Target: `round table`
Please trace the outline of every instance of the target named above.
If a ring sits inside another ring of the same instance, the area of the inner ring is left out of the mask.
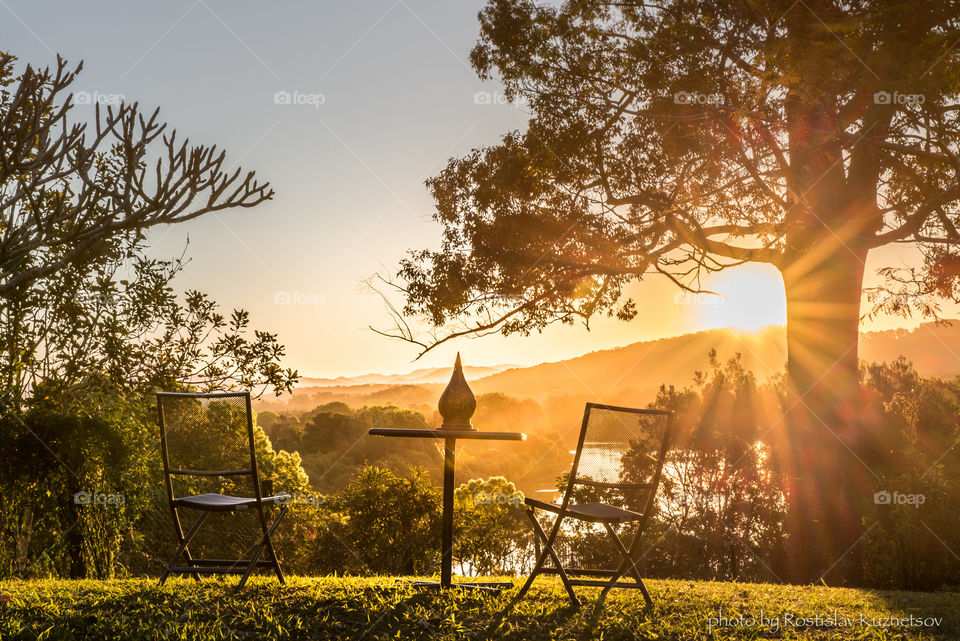
[[[525,434],[517,432],[496,432],[472,430],[432,429],[374,428],[369,430],[370,435],[390,437],[444,439],[443,500],[442,525],[441,579],[439,583],[420,581],[416,584],[426,587],[438,587],[442,588],[455,587],[493,589],[513,586],[509,583],[452,583],[452,560],[454,501],[455,451],[456,439],[479,440],[522,441],[526,438]]]

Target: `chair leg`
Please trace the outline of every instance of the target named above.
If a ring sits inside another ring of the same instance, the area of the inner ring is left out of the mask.
[[[622,556],[622,560],[615,573],[611,578],[608,585],[601,592],[600,599],[602,600],[613,586],[625,572],[629,572],[637,582],[648,607],[652,607],[653,603],[648,591],[644,583],[640,572],[632,558],[632,552],[636,545],[631,545],[631,551],[625,547],[613,528],[609,523],[603,523],[606,529]],[[638,532],[636,542],[640,541],[641,532]]]
[[[281,519],[286,512],[286,506],[283,506],[280,513],[277,517],[264,532],[259,544],[254,551],[250,561],[237,587],[239,589],[243,587],[254,569],[264,547],[268,547],[270,552],[275,570],[280,578],[281,584],[284,580],[279,565],[273,550],[270,537],[278,525]],[[262,513],[261,514],[262,523],[265,524]]]
[[[525,595],[535,578],[541,571],[547,555],[551,557],[557,569],[559,575],[574,607],[579,608],[581,604],[575,593],[564,568],[549,539],[538,522],[532,509],[528,509],[526,513],[534,528],[535,537],[543,542],[544,548],[537,561],[534,568],[523,587],[514,598],[514,603]]]
[[[268,554],[272,562],[274,570],[280,583],[285,585],[285,578],[281,568],[270,536],[267,536],[266,543]],[[288,506],[283,506],[274,523],[278,523],[282,518],[286,512]]]
[[[536,533],[534,529],[533,543],[534,543],[535,558],[539,558],[541,555],[541,549],[540,540]]]
[[[272,539],[270,535],[285,515],[288,509],[288,505],[282,505],[277,515],[269,528],[266,525],[265,516],[261,513],[261,522],[264,529],[264,534],[267,551],[278,579],[281,584],[285,584],[285,579],[276,554],[275,549],[272,543]]]
[[[171,514],[178,542],[179,545],[184,539],[184,533],[180,521],[178,512],[176,507],[171,506]],[[193,562],[192,556],[188,548],[184,550],[183,557],[190,565],[194,565]],[[201,581],[199,573],[193,573],[191,575],[195,582],[199,582]]]
[[[506,610],[510,610],[515,604],[519,602],[528,591],[536,577],[540,572],[546,559],[547,555],[546,549],[541,553],[539,543],[541,530],[532,513],[532,510],[528,509],[526,514],[534,523],[533,533],[534,531],[535,551],[536,561],[530,574],[524,584],[508,605]]]
[[[160,578],[159,583],[162,587],[168,577],[180,556],[184,553],[193,537],[210,513],[203,510],[197,518],[186,534],[182,536],[177,550],[168,563]],[[194,572],[193,576],[199,580],[199,574]],[[179,520],[177,517],[176,521],[179,531]]]

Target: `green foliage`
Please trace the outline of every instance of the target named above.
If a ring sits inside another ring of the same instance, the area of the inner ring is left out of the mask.
[[[425,471],[414,468],[408,478],[400,477],[385,469],[367,466],[357,470],[340,493],[327,496],[324,506],[325,517],[318,530],[313,552],[316,560],[316,569],[327,572],[351,573],[424,574],[433,570],[439,557],[440,539],[440,494]]]
[[[285,350],[272,333],[250,330],[248,312],[235,309],[227,319],[204,293],[188,291],[181,299],[171,285],[183,264],[179,261],[160,261],[144,257],[146,246],[139,240],[132,240],[81,265],[76,265],[41,280],[0,302],[0,326],[4,331],[7,349],[0,353],[0,371],[10,412],[54,398],[56,403],[80,411],[91,407],[90,398],[99,394],[142,394],[186,384],[205,389],[218,389],[228,386],[249,389],[270,389],[277,393],[291,389],[297,378],[296,372],[279,366]]]
[[[101,418],[65,415],[42,409],[35,409],[23,415],[9,414],[0,419],[0,426],[5,442],[0,453],[0,530],[0,572],[5,576],[58,576],[110,578],[123,566],[123,538],[131,533],[138,520],[151,503],[151,487],[159,481],[160,457],[148,446],[147,425],[133,412]],[[82,496],[90,500],[85,505]]]
[[[395,439],[370,438],[367,433],[371,427],[427,427],[424,417],[419,413],[394,407],[367,407],[360,409],[349,409],[339,402],[318,407],[296,418],[283,414],[271,431],[271,435],[277,434],[285,446],[300,452],[307,472],[314,487],[322,491],[340,490],[358,468],[369,462],[401,473],[418,466],[431,466],[436,457],[429,443],[422,441],[399,444]]]
[[[109,577],[117,573],[154,571],[169,549],[170,527],[161,483],[154,390],[242,388],[279,393],[292,389],[298,374],[279,365],[285,351],[274,334],[251,329],[248,312],[238,309],[225,316],[205,294],[191,290],[179,297],[171,286],[185,259],[159,260],[148,256],[145,231],[155,225],[180,223],[206,213],[256,205],[273,194],[251,174],[224,170],[224,155],[213,148],[180,143],[166,125],[126,104],[97,111],[93,129],[73,119],[70,88],[77,75],[59,58],[55,69],[24,68],[18,76],[13,57],[0,52],[0,235],[0,422],[5,436],[0,474],[0,574],[21,576],[56,575]],[[307,484],[296,458],[277,456],[273,471],[299,488]],[[74,494],[123,496],[120,504],[76,504]],[[262,435],[264,454],[272,460],[272,450]]]
[[[454,493],[456,541],[454,548],[454,556],[462,574],[470,576],[500,575],[511,574],[523,569],[532,547],[532,531],[524,513],[523,494],[516,489],[515,485],[503,477],[493,477],[488,479],[473,479],[457,487]]]
[[[873,446],[866,462],[877,475],[876,491],[882,493],[875,498],[864,516],[865,544],[864,570],[871,584],[911,589],[930,589],[960,585],[960,562],[953,550],[960,549],[960,534],[956,527],[956,517],[960,504],[960,455],[955,448],[960,435],[960,377],[949,380],[921,377],[904,358],[889,364],[875,364],[864,368],[863,375],[867,384],[868,416]],[[915,498],[909,502],[897,502],[903,496]]]
[[[777,381],[760,385],[734,358],[722,365],[713,354],[711,371],[696,374],[694,386],[681,391],[662,387],[654,406],[677,410],[676,437],[663,481],[657,516],[646,540],[655,542],[656,552],[645,558],[648,569],[653,575],[745,580],[781,580],[787,576],[783,526],[786,512],[781,463],[793,447],[783,430],[783,397]],[[960,539],[953,524],[960,502],[960,456],[954,448],[960,433],[960,381],[921,377],[904,358],[892,363],[867,365],[862,368],[863,398],[858,400],[866,442],[849,461],[866,467],[875,475],[876,487],[859,489],[857,510],[863,515],[864,537],[856,549],[867,585],[931,590],[960,584],[960,563],[952,551],[960,548]],[[920,503],[875,502],[873,492],[924,497]]]
[[[759,385],[751,373],[744,371],[738,355],[722,364],[714,351],[710,354],[711,370],[695,374],[694,386],[679,392],[671,388],[661,388],[655,406],[676,410],[675,437],[663,479],[658,517],[648,540],[662,539],[657,548],[662,554],[652,554],[647,560],[648,568],[662,576],[686,576],[732,580],[777,580],[786,575],[783,542],[783,523],[786,507],[782,492],[782,479],[768,459],[775,440],[763,426],[771,425],[780,412],[777,391],[771,384]]]
[[[306,411],[260,412],[259,420],[277,448],[299,452],[313,487],[320,492],[337,492],[358,467],[370,463],[404,475],[412,466],[436,470],[441,463],[441,456],[433,443],[423,439],[393,439],[368,437],[368,430],[374,427],[430,428],[437,417],[391,406],[370,406],[351,408],[342,403],[327,403]],[[544,425],[545,413],[536,401],[511,398],[502,394],[480,394],[474,424],[485,429],[520,430],[529,432],[527,441],[520,443],[485,443],[478,447],[465,448],[458,456],[461,473],[469,473],[473,478],[511,475],[523,470],[526,483],[548,487],[556,466],[566,459],[563,444],[552,432],[560,427]]]

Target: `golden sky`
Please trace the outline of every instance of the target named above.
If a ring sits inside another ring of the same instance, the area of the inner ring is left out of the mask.
[[[434,209],[422,181],[438,172],[450,157],[496,141],[504,132],[524,127],[528,114],[505,101],[499,83],[479,81],[466,60],[476,38],[480,0],[341,3],[230,1],[141,3],[101,0],[93,12],[86,3],[62,3],[53,21],[45,2],[8,0],[1,9],[5,49],[32,64],[52,64],[55,52],[85,65],[75,89],[95,96],[137,100],[148,110],[160,105],[161,116],[194,142],[215,143],[228,150],[228,159],[256,172],[276,188],[276,199],[253,210],[230,212],[150,234],[156,256],[178,256],[189,237],[192,261],[179,280],[179,287],[205,290],[224,307],[248,308],[255,326],[278,333],[288,352],[287,364],[308,376],[328,376],[405,371],[418,367],[451,364],[458,349],[468,364],[529,363],[562,359],[594,350],[714,327],[734,326],[749,329],[784,321],[783,289],[776,271],[751,265],[713,277],[704,284],[725,298],[680,297],[668,283],[655,278],[631,290],[642,312],[631,324],[597,318],[589,333],[582,327],[557,327],[527,339],[493,337],[450,344],[414,364],[415,348],[373,335],[366,326],[389,324],[380,300],[361,285],[364,279],[394,267],[407,249],[437,246],[440,228],[429,219]],[[895,247],[872,255],[867,271],[915,258]],[[913,325],[919,320],[887,319],[865,324],[864,330]]]

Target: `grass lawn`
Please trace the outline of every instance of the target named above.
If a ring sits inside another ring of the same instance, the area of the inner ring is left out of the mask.
[[[666,580],[647,581],[657,605],[653,611],[646,611],[638,591],[612,591],[601,610],[593,607],[597,589],[581,588],[585,607],[573,612],[557,578],[540,578],[527,598],[502,622],[496,623],[496,614],[507,604],[512,591],[497,595],[464,590],[442,593],[412,589],[389,578],[292,577],[284,587],[269,579],[254,579],[239,594],[232,589],[236,579],[207,579],[201,584],[178,578],[159,589],[155,580],[77,581],[0,581],[0,639],[118,639],[453,639],[470,638],[541,639],[808,639],[960,639],[960,592],[944,593],[883,592],[833,588]]]

